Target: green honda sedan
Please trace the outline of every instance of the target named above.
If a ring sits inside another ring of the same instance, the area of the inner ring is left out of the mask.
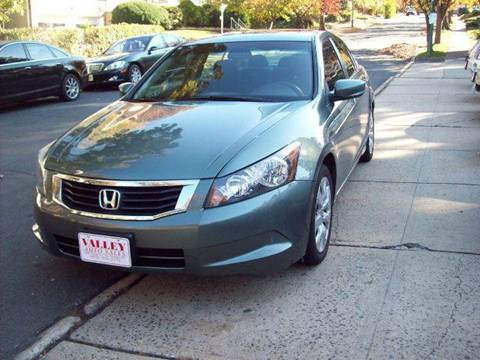
[[[330,240],[334,200],[358,161],[370,161],[374,148],[374,95],[365,69],[357,63],[343,41],[328,32],[269,32],[225,35],[187,43],[176,48],[162,58],[134,85],[125,83],[120,86],[121,98],[83,121],[40,151],[38,161],[38,182],[35,194],[33,232],[41,245],[55,255],[65,256],[92,263],[138,271],[171,271],[201,274],[261,273],[284,269],[301,260],[308,265],[317,265],[326,257]]]

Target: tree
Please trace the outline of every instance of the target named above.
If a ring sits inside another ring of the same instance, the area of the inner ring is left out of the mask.
[[[244,6],[246,10],[252,18],[256,19],[264,24],[269,24],[269,28],[273,28],[273,22],[278,19],[288,19],[290,14],[289,0],[245,0]]]
[[[437,4],[436,5],[436,11],[437,17],[435,27],[435,34],[434,43],[438,45],[441,41],[441,35],[443,27],[444,22],[447,14],[449,10],[455,2],[455,0],[436,0]]]
[[[3,28],[5,24],[11,20],[11,16],[17,14],[23,14],[25,7],[25,0],[0,0],[0,27]]]
[[[427,32],[426,30],[427,45],[429,41],[428,26],[429,28],[429,19],[430,7],[431,5],[430,0],[414,0],[416,7],[420,9],[424,15],[426,26]]]

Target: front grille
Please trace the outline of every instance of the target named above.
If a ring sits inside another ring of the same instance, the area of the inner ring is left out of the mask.
[[[181,186],[154,186],[136,187],[95,185],[62,179],[61,198],[62,202],[71,209],[94,213],[115,215],[138,216],[153,216],[175,210],[177,202],[183,187]],[[100,207],[99,194],[102,189],[117,190],[120,194],[120,200],[118,210],[107,210]]]
[[[63,253],[71,256],[80,257],[78,241],[77,239],[73,239],[65,237],[57,236],[55,236],[59,250]]]
[[[179,249],[165,249],[143,248],[137,248],[135,265],[145,267],[153,267],[176,268],[182,268],[185,266],[185,262],[183,250]]]
[[[131,251],[136,255],[132,262],[133,266],[148,267],[180,269],[185,267],[185,261],[183,249],[167,249],[145,248],[140,248],[138,247]],[[63,254],[79,258],[80,257],[78,241],[79,240],[56,235],[55,238],[59,249]]]
[[[102,63],[93,63],[91,64],[87,64],[87,67],[88,73],[93,74],[100,72],[103,70],[104,64]]]

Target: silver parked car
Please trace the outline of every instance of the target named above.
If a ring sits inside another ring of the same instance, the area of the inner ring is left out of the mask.
[[[283,269],[300,260],[309,265],[319,264],[327,254],[331,232],[334,200],[358,162],[371,160],[374,149],[374,95],[366,72],[339,38],[327,32],[286,32],[272,33],[234,34],[195,41],[178,47],[152,67],[137,84],[121,84],[123,97],[80,123],[40,152],[33,230],[41,245],[54,254],[76,258],[89,262],[142,271],[183,271],[197,274],[263,272]]]

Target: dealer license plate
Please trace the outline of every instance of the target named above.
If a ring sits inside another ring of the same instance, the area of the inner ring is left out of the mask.
[[[102,235],[82,232],[78,234],[79,247],[81,260],[88,262],[123,267],[131,267],[131,261],[130,240],[127,238]]]

